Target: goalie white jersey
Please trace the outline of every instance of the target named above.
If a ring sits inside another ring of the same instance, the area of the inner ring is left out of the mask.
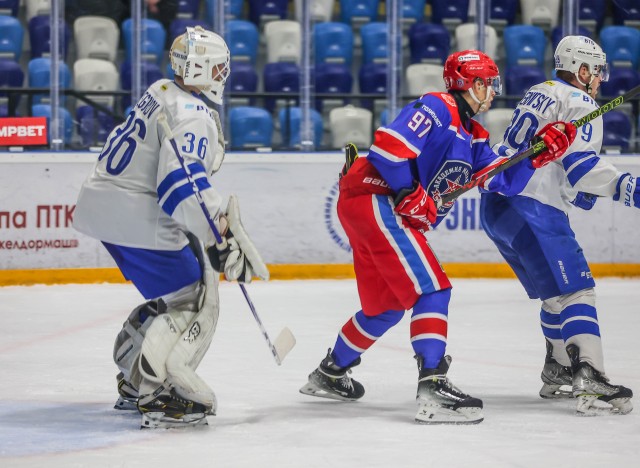
[[[525,188],[520,194],[567,212],[579,192],[610,197],[616,193],[616,185],[622,173],[609,163],[599,157],[603,135],[603,122],[601,116],[578,128],[576,138],[563,157],[540,169],[536,170]],[[518,104],[509,127],[505,131],[502,142],[494,146],[494,151],[501,155],[509,156],[527,149],[528,143],[539,130],[549,123],[557,121],[574,121],[597,109],[598,105],[588,94],[559,79],[541,83],[530,88]]]
[[[221,209],[221,197],[211,185],[209,178],[216,166],[214,148],[218,147],[218,132],[212,112],[200,98],[182,89],[172,80],[159,80],[150,86],[128,115],[125,121],[111,132],[92,172],[83,184],[74,214],[74,226],[78,231],[103,241],[128,247],[162,250],[181,250],[188,242],[185,232],[190,231],[206,244],[213,244],[213,235],[197,201],[187,176],[157,121],[159,114],[165,113],[175,136],[176,143],[198,186],[209,211],[216,221]],[[139,207],[132,213],[123,207]]]

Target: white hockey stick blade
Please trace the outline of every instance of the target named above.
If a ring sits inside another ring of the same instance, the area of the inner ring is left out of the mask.
[[[289,352],[292,350],[296,343],[296,340],[289,328],[285,327],[282,330],[275,340],[273,346],[278,365],[280,365]]]

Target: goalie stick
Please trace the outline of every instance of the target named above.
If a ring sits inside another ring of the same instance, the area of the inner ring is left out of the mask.
[[[502,172],[523,160],[530,157],[536,156],[544,151],[547,148],[544,142],[540,141],[522,153],[517,154],[476,179],[473,179],[461,187],[445,195],[441,198],[435,201],[438,208],[445,204],[453,201],[463,194],[477,186],[485,182],[492,177]],[[633,88],[624,94],[615,98],[592,112],[575,121],[574,125],[578,128],[602,115],[618,107],[631,99],[640,93],[640,85]]]
[[[280,332],[275,341],[272,342],[261,320],[258,315],[255,307],[249,296],[244,284],[238,282],[238,284],[261,331],[270,349],[277,364],[280,365],[286,356],[296,344],[295,338],[291,331],[286,327]],[[218,245],[222,245],[224,242],[214,223],[210,213],[205,204],[201,194],[193,177],[179,150],[172,131],[169,125],[165,114],[161,113],[158,117],[158,121],[163,128],[174,152],[181,166],[185,173],[203,213],[213,233]]]

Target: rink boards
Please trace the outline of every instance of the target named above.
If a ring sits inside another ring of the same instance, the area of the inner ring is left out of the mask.
[[[352,276],[350,247],[336,216],[337,175],[343,165],[343,155],[339,151],[328,153],[228,153],[222,169],[214,178],[214,186],[225,197],[233,193],[238,196],[244,225],[270,268],[273,278],[335,278]],[[110,257],[99,242],[78,233],[71,227],[73,211],[80,186],[97,158],[97,153],[78,152],[74,153],[0,153],[0,285],[7,284],[112,281],[123,281]],[[571,215],[572,225],[592,267],[594,275],[640,276],[640,211],[627,208],[602,198],[590,212],[573,209]],[[444,222],[429,237],[433,248],[450,276],[467,276],[502,277],[511,275],[494,246],[483,232],[479,215],[480,196],[474,189],[460,198]],[[640,155],[607,157],[618,169],[640,175]]]

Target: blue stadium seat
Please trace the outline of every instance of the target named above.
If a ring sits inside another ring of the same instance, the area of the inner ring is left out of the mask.
[[[535,66],[517,65],[506,69],[504,75],[505,81],[506,94],[521,97],[531,86],[545,81],[546,77],[543,68]],[[518,101],[510,101],[506,103],[508,107],[514,108],[517,104]]]
[[[142,60],[153,61],[160,65],[163,57],[166,38],[166,32],[163,26],[159,21],[151,19],[142,19],[141,24],[142,30],[141,34],[142,38],[141,50]],[[131,60],[132,48],[132,20],[129,18],[122,22],[122,32],[125,48],[125,60]]]
[[[626,113],[619,111],[612,111],[602,114],[604,135],[603,136],[603,147],[614,147],[618,148],[623,152],[629,150],[629,143],[631,136],[631,121]]]
[[[141,85],[143,90],[156,81],[162,79],[163,75],[158,65],[153,62],[143,61],[141,62],[142,72]],[[121,87],[124,92],[132,89],[132,69],[130,61],[124,61],[120,68],[120,75]],[[131,99],[128,95],[122,97],[122,107],[125,108],[131,104]]]
[[[93,107],[87,105],[78,107],[76,111],[77,128],[77,132],[80,136],[83,147],[94,146],[99,146],[105,143],[110,132],[115,126],[114,118],[103,112],[96,111]]]
[[[566,35],[563,30],[561,26],[556,26],[558,27],[553,28],[551,33],[552,45],[552,51],[556,50],[557,46],[561,40]],[[593,38],[592,32],[588,29],[580,25],[576,34],[591,38]]]
[[[279,112],[278,116],[283,144],[289,147],[299,147],[301,143],[301,126],[302,112],[300,107],[290,107],[288,108],[282,108]],[[316,148],[322,146],[323,128],[323,121],[321,115],[313,109],[310,109],[313,128],[313,143]],[[287,114],[289,118],[287,122]]]
[[[432,22],[438,24],[442,24],[453,30],[457,25],[468,22],[469,0],[432,0]]]
[[[42,57],[29,60],[28,67],[28,85],[32,88],[46,88],[50,86],[50,74],[51,62],[49,58]],[[62,61],[59,71],[59,82],[61,88],[69,88],[71,84],[71,74],[67,65]],[[49,100],[49,94],[37,94],[32,96],[32,104],[40,104],[44,99]],[[60,101],[62,105],[65,100],[65,96],[60,96]]]
[[[612,3],[612,9],[614,21],[614,24],[619,25],[635,27],[640,27],[640,3],[636,0],[617,0]]]
[[[371,22],[362,26],[360,32],[362,40],[362,51],[363,63],[380,63],[387,62],[388,58],[388,28],[386,23],[378,22]]]
[[[243,17],[244,0],[228,0],[229,6],[229,12],[226,20],[236,19],[242,19]],[[217,15],[213,10],[215,0],[205,0],[206,14],[206,20],[211,22]]]
[[[0,15],[5,15],[10,16],[17,17],[20,0],[0,0]]]
[[[420,22],[424,20],[425,12],[426,0],[402,0],[402,16],[403,20],[412,23],[416,23]]]
[[[544,65],[544,59],[547,42],[544,32],[541,27],[530,25],[515,25],[504,28],[504,42],[506,53],[506,63],[507,67],[512,67],[516,65],[533,65],[541,67]]]
[[[264,92],[292,93],[292,98],[287,101],[294,100],[296,103],[300,84],[300,72],[297,64],[290,62],[276,62],[265,64],[263,71],[263,76]],[[268,97],[265,101],[265,107],[269,112],[273,112],[276,106],[277,99]]]
[[[24,78],[24,73],[18,63],[13,60],[7,59],[0,59],[0,88],[5,87],[12,87],[19,88],[23,86]],[[19,103],[20,95],[14,95],[13,99],[10,101],[7,93],[0,92],[0,117],[5,117],[9,115],[15,115],[16,109]]]
[[[602,29],[600,33],[601,46],[606,54],[608,63],[615,67],[629,67],[637,69],[640,58],[640,31],[631,27],[623,26],[609,26]]]
[[[176,18],[172,20],[169,26],[169,34],[172,39],[186,32],[186,28],[189,27],[201,26],[206,29],[211,29],[208,22],[200,19],[190,18]]]
[[[22,48],[24,33],[24,28],[17,18],[10,16],[0,16],[0,58],[11,59],[17,61],[20,59]]]
[[[268,147],[272,147],[273,127],[273,119],[269,112],[259,107],[241,106],[234,107],[229,110],[230,137],[231,147],[235,149],[245,148]]]
[[[350,66],[352,62],[354,45],[354,40],[352,28],[347,24],[335,22],[320,22],[313,25],[313,38],[316,57],[315,62],[318,64],[326,62],[343,63]]]
[[[59,114],[63,121],[64,142],[69,145],[72,141],[73,131],[73,123],[71,115],[65,108],[59,107]],[[47,117],[47,138],[50,142],[50,132],[51,134],[50,122],[52,110],[50,105],[46,104],[36,104],[32,106],[32,117]]]
[[[51,50],[50,37],[50,17],[47,15],[39,15],[31,18],[28,24],[30,42],[31,46],[31,58],[36,58],[49,55]],[[63,23],[60,37],[63,46],[62,53],[62,57],[66,58],[67,53],[71,38],[71,32],[66,23]]]
[[[359,88],[361,93],[370,94],[385,94],[387,89],[387,63],[370,63],[368,64],[363,64],[359,71]],[[372,111],[373,105],[372,100],[368,99],[361,99],[361,106]]]
[[[594,32],[599,31],[602,26],[605,16],[606,4],[606,0],[581,0],[577,3],[578,7],[578,24]]]
[[[259,43],[259,34],[256,25],[251,22],[243,20],[231,20],[226,23],[225,39],[231,52],[231,56],[234,61],[248,61],[255,65],[257,58]]]
[[[497,29],[504,29],[504,27],[514,24],[518,6],[518,2],[514,0],[491,0],[489,14],[489,25],[490,25]]]
[[[408,31],[411,63],[431,63],[444,64],[445,61],[449,54],[451,40],[449,31],[442,24],[424,23],[415,23]]]
[[[287,18],[288,0],[249,0],[249,18],[254,24],[259,25],[272,20],[285,19]]]
[[[353,78],[349,67],[345,64],[327,63],[317,64],[315,71],[315,89],[316,93],[321,93],[348,94],[352,92]],[[316,109],[322,111],[325,99],[316,99]],[[339,105],[345,105],[349,101],[342,99],[331,99],[332,104],[339,101]]]
[[[378,16],[378,8],[380,0],[340,0],[340,20],[344,23],[354,26],[360,26],[368,22],[376,21]]]
[[[610,76],[608,81],[601,83],[600,90],[600,94],[604,97],[614,97],[623,94],[636,86],[640,85],[640,73],[634,69],[626,68],[612,67],[610,71]]]
[[[258,75],[256,70],[250,62],[231,62],[231,72],[225,87],[225,91],[227,94],[235,92],[245,93],[250,92],[256,92],[258,88]],[[231,105],[255,105],[255,99],[251,98],[244,98],[230,97],[229,99]]]
[[[177,9],[176,18],[183,19],[194,19],[198,18],[199,14],[200,0],[179,0]]]

